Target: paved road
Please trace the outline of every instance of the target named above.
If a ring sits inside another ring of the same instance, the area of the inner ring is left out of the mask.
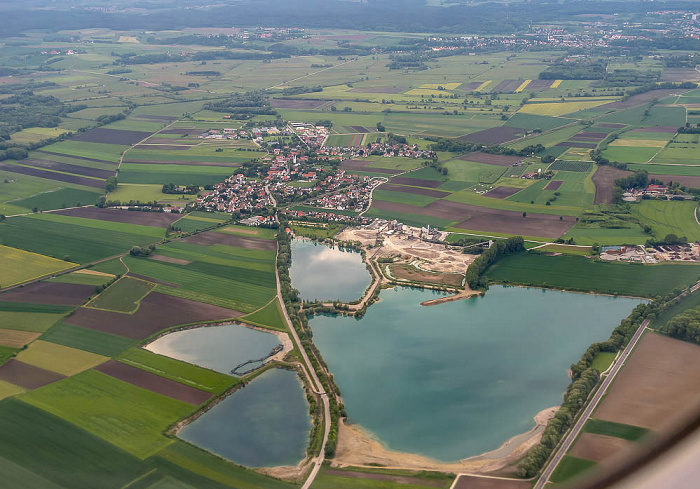
[[[314,464],[313,468],[302,487],[302,489],[308,489],[312,484],[322,465],[325,458],[325,448],[329,437],[331,420],[330,407],[328,396],[322,389],[322,385],[305,350],[302,345],[297,333],[288,315],[281,293],[281,289],[278,272],[276,266],[276,272],[277,294],[281,304],[284,317],[291,334],[299,349],[307,371],[306,375],[310,382],[312,390],[319,394],[323,405],[324,413],[324,434],[320,452]],[[279,231],[284,233],[284,230]]]
[[[641,324],[624,350],[602,383],[600,387],[586,407],[579,419],[558,448],[554,456],[546,467],[533,489],[542,489],[548,481],[556,467],[567,452],[579,434],[584,425],[595,409],[616,376],[623,367],[625,362],[651,320],[645,319]]]

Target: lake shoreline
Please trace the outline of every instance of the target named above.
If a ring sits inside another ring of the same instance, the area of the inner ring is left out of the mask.
[[[535,426],[527,432],[516,435],[507,440],[497,449],[453,462],[443,462],[423,455],[393,450],[387,447],[373,434],[357,424],[349,424],[341,420],[339,427],[337,452],[331,466],[346,467],[352,466],[369,468],[381,466],[386,468],[450,472],[488,473],[500,470],[515,463],[525,455],[527,451],[538,443],[547,424],[560,407],[554,406],[540,411],[534,418]]]

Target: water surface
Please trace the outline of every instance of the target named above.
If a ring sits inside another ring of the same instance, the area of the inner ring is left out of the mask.
[[[296,465],[304,458],[311,427],[308,406],[302,386],[296,372],[277,369],[271,369],[228,397],[181,430],[178,436],[189,442],[236,463],[251,467],[267,467],[283,465]]]
[[[372,432],[391,449],[422,454],[443,461],[453,461],[496,449],[509,438],[533,428],[533,416],[545,408],[561,404],[563,393],[570,381],[566,371],[592,342],[605,340],[619,323],[642,300],[571,293],[531,288],[492,286],[485,296],[433,306],[419,306],[420,302],[440,296],[437,292],[403,287],[381,291],[379,302],[371,306],[361,320],[350,317],[316,316],[310,322],[315,340],[338,384],[350,419]]]
[[[360,299],[371,282],[371,277],[364,264],[360,253],[352,251],[345,251],[312,241],[296,239],[291,242],[292,262],[290,273],[293,287],[300,291],[301,298],[309,300],[337,300],[348,302]]]
[[[155,353],[167,356],[229,374],[234,367],[246,361],[259,359],[268,355],[274,347],[280,343],[276,335],[256,330],[236,324],[203,327],[168,333],[145,347]]]

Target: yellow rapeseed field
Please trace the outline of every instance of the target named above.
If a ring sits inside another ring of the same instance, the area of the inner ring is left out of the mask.
[[[570,113],[608,103],[608,101],[602,101],[597,101],[556,102],[550,103],[529,103],[522,107],[519,112],[529,114],[551,116],[557,116]]]
[[[77,264],[61,260],[38,254],[0,245],[0,269],[2,272],[0,275],[0,287],[5,287],[77,266]]]

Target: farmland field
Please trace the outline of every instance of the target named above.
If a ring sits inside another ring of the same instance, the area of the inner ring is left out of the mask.
[[[144,458],[155,453],[172,442],[160,434],[168,425],[190,411],[191,405],[144,390],[95,371],[89,370],[62,381],[19,396],[20,400],[63,418],[140,458]],[[103,423],[103,419],[109,419],[110,423]]]
[[[86,307],[111,311],[127,313],[134,312],[138,307],[139,302],[155,287],[155,284],[138,279],[127,277],[122,277],[90,302]]]
[[[61,260],[42,255],[0,245],[0,267],[3,271],[0,283],[0,287],[5,287],[30,280],[34,279],[76,266],[76,264],[69,261]]]
[[[46,218],[44,213],[30,216],[7,219],[0,224],[0,239],[4,245],[17,247],[29,251],[79,263],[84,263],[129,251],[134,245],[145,246],[156,241],[165,234],[163,229],[151,228],[145,233],[139,233],[135,226],[131,225],[114,226],[110,223],[88,220],[71,221],[59,220],[56,215]],[[83,223],[93,225],[84,227]]]
[[[700,266],[685,264],[662,264],[651,266],[623,263],[597,263],[580,256],[549,256],[528,252],[503,258],[486,272],[488,278],[497,282],[549,287],[605,293],[613,293],[642,297],[652,297],[668,293],[677,287],[683,287],[700,279]]]
[[[41,340],[47,341],[108,357],[116,356],[130,346],[133,342],[131,339],[94,330],[80,327],[64,323],[59,323],[42,335]]]
[[[239,382],[237,378],[167,357],[159,355],[140,348],[132,348],[118,356],[117,360],[123,363],[183,384],[212,393],[219,393]]]
[[[697,208],[697,203],[690,201],[678,202],[680,201],[668,201],[642,200],[641,202],[632,206],[633,213],[640,221],[644,225],[648,225],[652,227],[654,235],[657,239],[662,239],[669,234],[673,234],[687,237],[690,242],[700,240],[700,226],[695,219],[695,212]]]
[[[109,359],[103,356],[40,340],[36,340],[28,348],[20,353],[17,357],[22,362],[59,373],[63,375],[73,375],[98,365]]]

